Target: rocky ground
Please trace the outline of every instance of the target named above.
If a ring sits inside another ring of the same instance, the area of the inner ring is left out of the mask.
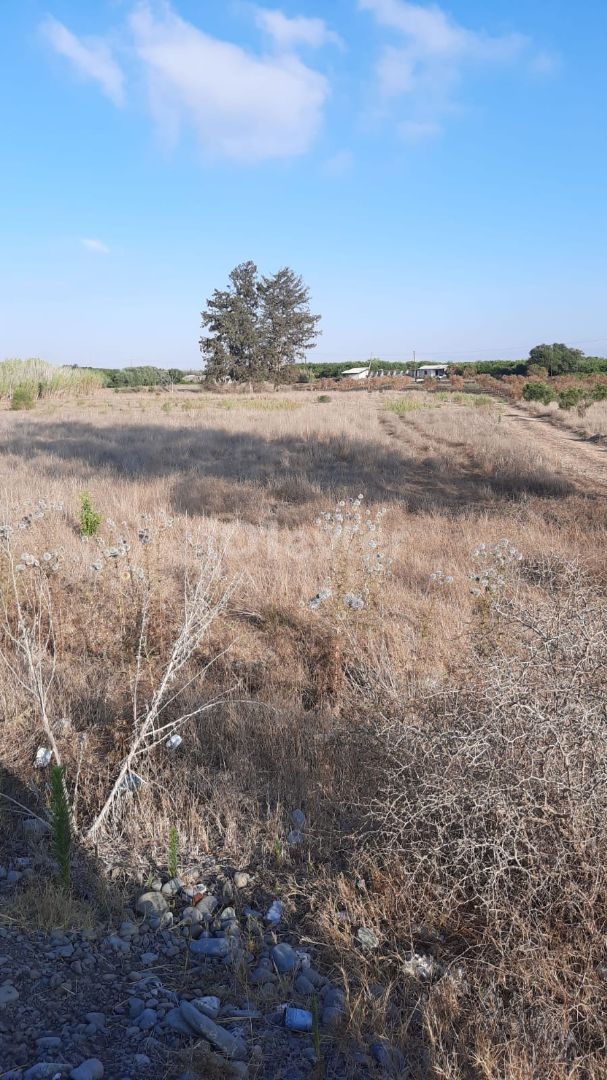
[[[77,1080],[214,1077],[303,1080],[307,1077],[346,1080],[350,1077],[406,1077],[406,1061],[380,1041],[368,1047],[353,1046],[346,1035],[344,987],[332,982],[318,969],[314,955],[299,946],[283,924],[280,899],[256,909],[255,881],[246,872],[238,873],[151,880],[113,925],[96,925],[84,931],[43,933],[23,927],[9,917],[0,921],[0,1077],[4,1080],[31,1080],[67,1076]],[[21,890],[36,888],[36,871],[29,856],[19,854],[0,867],[0,910],[15,910]],[[362,930],[361,948],[373,948]]]

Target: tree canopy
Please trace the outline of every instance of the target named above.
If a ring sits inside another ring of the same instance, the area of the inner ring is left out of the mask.
[[[529,362],[547,370],[550,375],[556,375],[571,371],[579,370],[584,360],[584,354],[581,350],[573,348],[561,343],[555,343],[551,345],[546,344],[538,345],[530,350]]]
[[[321,316],[311,314],[309,291],[302,278],[286,266],[270,277],[260,277],[255,263],[249,260],[232,269],[228,287],[223,290],[215,289],[201,315],[203,332],[200,342],[207,379],[214,381],[251,381],[267,378],[279,378],[288,367],[304,360],[308,349],[313,348],[320,333],[317,326]]]

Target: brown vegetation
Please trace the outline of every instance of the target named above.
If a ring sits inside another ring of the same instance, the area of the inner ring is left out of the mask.
[[[298,408],[264,408],[262,398],[240,398],[252,407],[225,408],[230,398],[180,392],[168,411],[155,395],[103,395],[94,403],[42,403],[34,414],[1,413],[4,518],[11,531],[3,542],[0,701],[4,766],[26,785],[31,808],[45,816],[45,775],[32,764],[50,729],[62,761],[82,838],[104,805],[162,682],[183,627],[184,587],[203,580],[205,625],[174,674],[152,741],[132,766],[142,783],[114,800],[96,836],[99,855],[125,878],[164,866],[171,826],[190,866],[212,854],[256,871],[269,896],[279,889],[288,913],[347,978],[351,1026],[400,1044],[419,1077],[598,1078],[604,1075],[607,1030],[605,677],[607,661],[603,501],[561,470],[557,452],[513,431],[499,404],[485,408],[439,400],[396,416],[381,394],[343,393],[334,401],[282,390],[280,397]],[[79,495],[85,489],[104,519],[97,536],[83,541],[78,530]],[[301,805],[308,822],[303,846],[288,846],[288,812]],[[363,924],[381,939],[376,953],[362,955],[353,934]],[[434,971],[424,982],[406,962],[412,952],[434,957]],[[178,729],[184,743],[171,752],[163,736]],[[7,803],[0,828],[8,828],[20,809]]]

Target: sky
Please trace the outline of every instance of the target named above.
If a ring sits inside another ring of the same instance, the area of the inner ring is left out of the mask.
[[[603,0],[451,0],[444,5],[387,0],[269,0],[269,4],[230,0],[0,0],[0,357],[40,356],[52,362],[110,366],[144,363],[199,368],[200,311],[214,287],[224,287],[232,266],[252,258],[264,274],[288,264],[305,278],[324,333],[311,359],[356,362],[367,358],[467,360],[523,357],[537,342],[566,341],[592,355],[607,355],[607,142],[606,5]]]

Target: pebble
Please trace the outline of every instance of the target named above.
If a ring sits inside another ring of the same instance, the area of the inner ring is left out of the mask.
[[[249,885],[251,881],[251,877],[248,873],[239,871],[234,876],[234,884],[236,888],[240,890],[245,888]]]
[[[158,1018],[156,1010],[151,1008],[146,1008],[140,1015],[137,1022],[140,1030],[145,1031],[151,1030],[156,1025]]]
[[[299,830],[303,828],[306,822],[306,818],[305,815],[301,809],[294,809],[291,814],[291,820],[294,826]]]
[[[195,1008],[204,1013],[212,1019],[216,1019],[219,1014],[221,1007],[221,1002],[219,998],[215,996],[204,996],[194,999],[192,1002]]]
[[[10,982],[4,982],[0,987],[0,1008],[19,999],[19,992]]]
[[[93,1026],[95,1029],[100,1031],[104,1029],[106,1024],[106,1017],[104,1013],[100,1012],[90,1012],[85,1015],[85,1019],[89,1025]]]
[[[191,1029],[218,1049],[229,1059],[242,1060],[246,1055],[246,1047],[245,1043],[218,1025],[209,1017],[202,1013],[189,1002],[182,1001],[179,1008],[184,1019]]]
[[[171,879],[162,886],[161,891],[164,896],[170,896],[168,897],[176,896],[181,891],[183,884],[179,878],[177,877]]]
[[[286,943],[281,943],[274,946],[271,951],[272,960],[279,974],[285,974],[294,971],[298,963],[297,955],[294,949]]]
[[[311,995],[315,993],[315,988],[312,982],[303,974],[302,974],[297,977],[294,986],[296,992],[302,995],[307,996]]]
[[[71,1080],[102,1080],[104,1073],[104,1067],[101,1061],[95,1058],[91,1058],[81,1063],[81,1065],[71,1071],[70,1076]]]
[[[118,952],[129,953],[130,951],[130,945],[128,941],[117,935],[113,934],[106,939],[109,946]]]
[[[153,915],[161,916],[167,912],[168,908],[167,902],[162,893],[151,891],[141,895],[137,901],[136,908],[137,912],[146,917]]]
[[[219,902],[215,896],[210,894],[205,896],[195,905],[195,909],[204,917],[211,917],[219,905]]]
[[[187,1036],[191,1038],[193,1033],[192,1030],[186,1022],[179,1008],[176,1007],[170,1010],[166,1015],[164,1019],[164,1024],[173,1030],[179,1033]]]
[[[227,938],[203,938],[205,937],[190,942],[190,949],[192,953],[205,956],[210,958],[225,959],[231,952],[230,943]]]
[[[135,1054],[133,1059],[133,1063],[136,1069],[143,1069],[149,1067],[151,1064],[151,1059],[145,1054]]]

